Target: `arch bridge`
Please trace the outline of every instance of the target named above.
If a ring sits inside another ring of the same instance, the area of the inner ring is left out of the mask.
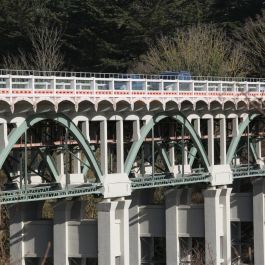
[[[260,79],[202,77],[193,77],[189,80],[179,80],[173,76],[121,74],[20,71],[0,70],[0,132],[0,168],[2,169],[3,189],[0,193],[0,203],[9,203],[69,197],[90,194],[102,195],[106,198],[129,196],[134,190],[141,189],[197,184],[205,186],[216,186],[229,185],[238,179],[252,178],[264,176],[264,126],[263,103],[265,99],[265,81]]]

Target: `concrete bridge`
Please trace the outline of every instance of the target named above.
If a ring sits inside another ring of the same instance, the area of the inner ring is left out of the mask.
[[[0,165],[2,169],[3,189],[0,193],[0,203],[9,205],[10,216],[11,254],[15,264],[35,264],[40,257],[49,256],[54,264],[94,264],[96,259],[100,265],[111,264],[157,264],[156,260],[163,260],[158,264],[191,264],[193,257],[190,251],[197,244],[204,245],[205,264],[232,264],[240,259],[246,263],[265,264],[264,211],[264,127],[263,102],[265,98],[265,81],[261,79],[194,77],[190,80],[178,80],[175,76],[56,72],[18,71],[0,70]],[[103,198],[97,208],[97,220],[83,221],[85,202],[78,200],[79,196],[89,195]],[[47,199],[57,200],[53,205],[54,218],[50,221],[40,221],[43,203]],[[247,225],[251,226],[252,240],[248,246],[248,256],[244,257],[244,244],[234,242],[241,242],[243,229]],[[164,248],[159,258],[156,253],[156,245]],[[156,193],[163,197],[154,207]],[[70,197],[77,198],[73,201],[66,200]],[[70,225],[75,222],[75,229]]]

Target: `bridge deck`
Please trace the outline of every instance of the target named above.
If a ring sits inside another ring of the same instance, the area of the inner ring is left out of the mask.
[[[246,93],[250,97],[261,97],[265,96],[265,79],[257,79],[210,77],[193,77],[189,80],[178,80],[177,76],[155,75],[121,74],[79,73],[63,72],[46,72],[24,71],[10,71],[0,70],[0,93],[6,97],[16,97],[25,96],[30,98],[35,97],[45,97],[49,96],[56,97],[66,96],[71,97],[82,97],[86,96],[91,97],[117,97],[121,98],[126,97],[170,97],[174,96],[181,97],[229,97],[233,96],[240,97],[246,97]]]

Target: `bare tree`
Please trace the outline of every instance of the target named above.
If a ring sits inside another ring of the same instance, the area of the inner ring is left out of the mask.
[[[139,59],[141,60],[131,67],[131,71],[147,73],[158,73],[169,70],[172,71],[178,71],[185,70],[189,71],[194,75],[227,75],[232,76],[245,75],[246,61],[241,46],[236,45],[226,38],[224,32],[211,25],[197,25],[185,30],[178,30],[173,38],[163,37],[158,40],[156,44],[152,44],[148,52]]]
[[[3,57],[3,67],[6,69],[14,69],[19,70],[28,69],[32,69],[32,66],[29,61],[28,57],[25,52],[19,49],[17,54],[16,55],[12,54],[8,54],[4,56]]]
[[[244,27],[237,35],[242,44],[247,57],[248,62],[251,68],[252,73],[261,76],[265,77],[265,10],[263,10],[262,14],[257,16],[255,20],[251,19],[248,19]]]
[[[61,43],[62,31],[54,26],[50,28],[46,27],[38,28],[34,27],[29,35],[30,40],[33,48],[33,51],[30,59],[35,69],[46,71],[50,71],[59,70],[63,63],[63,57],[60,51]]]
[[[53,71],[60,70],[63,64],[63,58],[62,54],[60,50],[62,43],[62,30],[61,30],[54,26],[49,26],[43,25],[40,27],[35,27],[35,26],[28,31],[28,35],[32,48],[30,53],[26,53],[26,52],[22,50],[18,50],[18,54],[7,55],[3,57],[4,68],[9,69],[34,69],[44,71]]]

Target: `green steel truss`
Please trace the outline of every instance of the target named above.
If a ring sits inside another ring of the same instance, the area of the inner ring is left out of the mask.
[[[29,185],[23,186],[19,189],[4,191],[0,191],[0,204],[5,204],[21,202],[62,198],[78,196],[89,194],[103,195],[103,178],[102,173],[87,140],[71,120],[62,114],[36,114],[25,120],[19,127],[12,130],[8,138],[8,146],[4,149],[0,150],[0,169],[9,153],[18,140],[30,127],[39,122],[46,119],[52,119],[68,129],[73,135],[82,150],[89,165],[96,172],[97,182],[79,185],[75,186],[71,185],[62,188],[59,182],[58,172],[52,158],[44,148],[39,151],[54,179],[54,183],[46,184],[42,184],[35,186]],[[205,171],[209,166],[208,158],[203,146],[198,136],[192,126],[182,114],[175,114],[165,113],[155,116],[141,128],[139,140],[134,142],[128,154],[125,164],[125,172],[129,175],[134,161],[140,148],[143,143],[145,138],[155,124],[167,117],[171,117],[186,128],[192,138],[194,146],[190,152],[189,157],[189,164],[192,165],[197,152],[201,157],[205,164]],[[209,173],[202,170],[188,174],[173,176],[171,172],[165,173],[155,173],[152,175],[143,175],[139,177],[130,178],[132,190],[161,187],[169,187],[199,183],[210,183],[211,177]],[[261,169],[255,166],[241,166],[232,168],[233,176],[234,179],[251,177],[265,177],[265,169]],[[235,153],[241,137],[244,131],[252,120],[258,116],[258,114],[252,114],[239,125],[239,134],[233,138],[227,153],[227,163],[231,164],[232,159]],[[157,146],[160,154],[168,170],[171,166],[166,151],[162,146]],[[250,146],[252,153],[254,148]]]
[[[173,118],[177,122],[182,125],[183,125],[185,129],[189,132],[190,135],[194,145],[197,149],[204,163],[207,168],[209,167],[209,163],[207,155],[199,137],[191,124],[186,118],[185,116],[180,113],[175,114],[169,113],[162,113],[164,114],[160,114],[156,115],[149,120],[141,129],[140,134],[140,138],[139,140],[134,142],[130,150],[126,160],[125,163],[125,171],[128,175],[129,174],[138,152],[140,149],[145,139],[148,134],[157,123],[166,118],[169,117]]]
[[[0,204],[5,204],[21,202],[35,201],[40,200],[55,199],[62,198],[79,196],[91,194],[96,194],[100,195],[101,191],[100,190],[103,185],[96,183],[94,184],[86,185],[78,187],[69,187],[66,189],[55,189],[54,186],[49,186],[27,187],[27,189],[21,189],[17,190],[5,191],[0,192]]]
[[[0,167],[1,169],[5,161],[13,147],[22,135],[31,127],[37,123],[48,119],[53,120],[57,122],[64,127],[68,129],[78,143],[82,149],[86,158],[94,171],[97,179],[101,182],[103,181],[102,174],[101,170],[91,149],[88,142],[84,136],[73,122],[66,116],[62,114],[56,113],[58,114],[36,114],[31,116],[24,121],[21,125],[16,128],[12,130],[8,137],[8,143],[6,147],[0,151]],[[51,172],[53,172],[55,179],[58,177],[57,171],[49,156],[46,156],[46,162],[48,165]]]
[[[244,133],[245,130],[250,123],[252,121],[257,117],[261,114],[259,114],[253,113],[255,114],[250,114],[239,126],[238,131],[238,135],[234,136],[234,137],[231,142],[229,148],[227,152],[227,161],[226,159],[227,164],[231,164],[233,158],[235,154],[236,150],[238,146],[243,133]]]
[[[24,188],[17,190],[4,191],[0,192],[0,204],[8,204],[12,203],[32,201],[63,198],[70,197],[80,196],[90,194],[101,195],[103,191],[103,186],[99,183],[94,183],[86,184],[79,186],[68,186],[68,188],[60,189],[60,184],[53,183],[52,185],[48,185]],[[183,176],[180,174],[175,177],[170,173],[164,173],[152,175],[146,175],[142,177],[132,178],[131,181],[131,186],[132,190],[151,188],[162,187],[171,187],[185,185],[189,185],[197,183],[210,183],[210,174],[205,172],[197,173],[186,174]],[[236,179],[240,178],[257,177],[265,177],[265,169],[259,169],[254,166],[249,167],[244,165],[243,167],[233,168],[233,178]]]

